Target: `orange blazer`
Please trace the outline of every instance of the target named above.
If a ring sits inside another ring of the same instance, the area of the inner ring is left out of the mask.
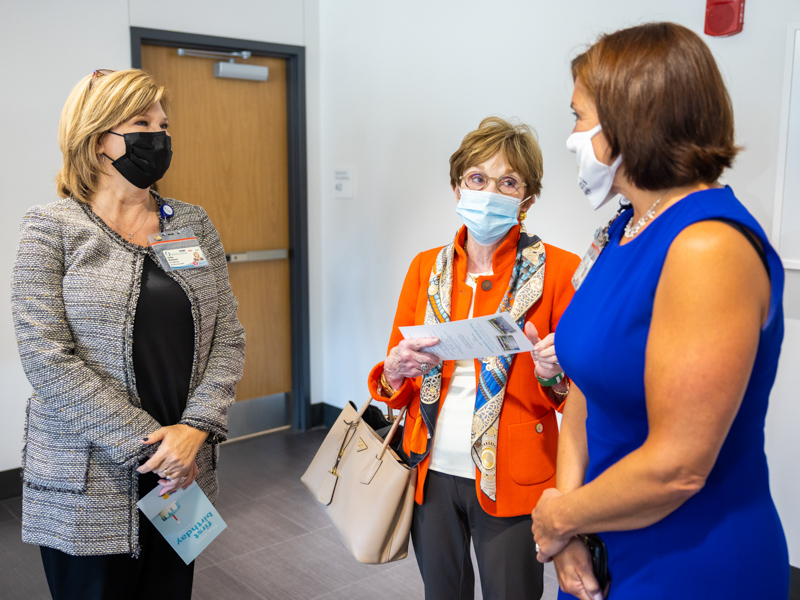
[[[548,396],[535,377],[531,353],[517,353],[511,368],[499,422],[496,481],[497,501],[493,502],[480,489],[480,471],[476,470],[476,492],[481,505],[488,514],[504,517],[530,514],[544,490],[555,485],[555,474],[558,433],[556,410],[562,410]],[[542,339],[553,331],[574,294],[571,278],[580,261],[576,255],[545,243],[545,276],[542,296],[527,314],[526,321],[532,321]],[[398,327],[424,323],[429,276],[441,247],[420,253],[412,262],[402,288],[389,344],[389,351],[403,339]],[[428,432],[419,411],[421,378],[408,378],[390,399],[378,393],[383,366],[382,361],[371,371],[368,382],[371,396],[397,410],[408,404],[403,444],[405,452],[424,450]],[[479,277],[477,284],[473,315],[477,317],[495,313],[507,289],[515,259],[520,226],[514,226],[493,256],[493,275]],[[474,290],[465,283],[467,259],[463,249],[467,229],[463,226],[457,235],[451,318],[456,321],[467,318]],[[430,460],[430,454],[419,465],[415,500],[419,505],[423,502],[426,477]],[[454,361],[444,361],[439,410],[445,401],[454,366]],[[476,359],[476,387],[481,362]]]

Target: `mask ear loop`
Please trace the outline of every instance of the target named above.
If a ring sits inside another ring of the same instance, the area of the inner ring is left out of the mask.
[[[112,165],[115,161],[105,153],[101,153],[104,158],[99,162],[103,163],[105,159],[106,158],[107,158],[111,161]],[[106,133],[115,135],[124,138],[124,135],[108,130]]]
[[[525,210],[521,210],[518,215],[518,219],[521,223],[523,221],[527,218],[527,211]],[[532,195],[519,201],[520,206],[525,202],[529,200],[534,196]]]

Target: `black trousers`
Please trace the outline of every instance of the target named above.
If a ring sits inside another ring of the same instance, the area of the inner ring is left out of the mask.
[[[484,600],[539,600],[543,592],[543,565],[537,561],[529,515],[514,517],[497,517],[487,514],[478,503],[474,480],[428,470],[424,503],[415,507],[411,531],[415,553],[424,584],[426,600],[474,600],[474,574],[470,554],[470,539],[474,543]]]
[[[137,560],[126,554],[87,556],[73,556],[52,548],[40,547],[45,573],[53,600],[141,600],[151,598],[168,598],[172,600],[191,600],[194,562],[187,566],[175,551],[144,515],[140,513],[139,533],[142,552]],[[145,495],[159,479],[154,475],[149,474],[140,478],[141,495]]]

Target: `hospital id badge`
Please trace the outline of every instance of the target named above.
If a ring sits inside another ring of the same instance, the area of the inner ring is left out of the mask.
[[[179,230],[152,234],[147,237],[163,269],[167,271],[197,268],[209,266],[207,260],[192,229],[186,228]]]
[[[604,227],[598,228],[595,233],[591,245],[583,257],[571,280],[574,288],[577,291],[594,265],[603,249],[608,242],[608,224]]]

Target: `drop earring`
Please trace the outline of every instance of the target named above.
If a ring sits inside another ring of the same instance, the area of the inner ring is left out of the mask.
[[[527,212],[525,211],[521,211],[519,214],[519,220],[520,222],[525,220],[527,216]]]

